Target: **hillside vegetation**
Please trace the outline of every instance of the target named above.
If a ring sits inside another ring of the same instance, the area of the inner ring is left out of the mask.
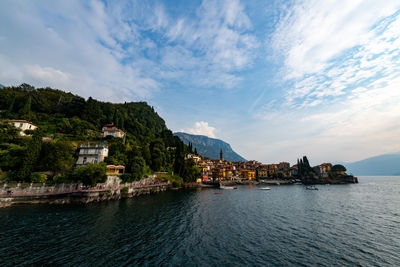
[[[86,100],[79,96],[59,90],[48,88],[35,88],[27,84],[23,84],[17,87],[6,87],[0,89],[0,117],[1,121],[0,132],[0,167],[4,179],[25,181],[44,180],[35,173],[46,172],[53,181],[62,181],[66,179],[79,179],[75,173],[84,170],[74,167],[77,155],[77,148],[80,143],[95,142],[106,142],[109,146],[109,156],[104,161],[109,164],[124,165],[127,173],[123,179],[130,180],[139,179],[142,175],[157,171],[174,172],[184,178],[193,166],[184,161],[184,155],[187,148],[178,137],[174,137],[171,131],[167,128],[163,119],[146,102],[133,102],[117,104],[98,101],[90,97]],[[38,130],[32,131],[32,136],[26,137],[19,136],[18,130],[7,122],[11,119],[24,119],[30,121],[38,126]],[[101,131],[103,124],[113,123],[127,133],[125,139],[109,137],[105,139],[101,138]],[[42,137],[50,137],[53,141],[43,142]],[[86,166],[87,172],[96,167]]]

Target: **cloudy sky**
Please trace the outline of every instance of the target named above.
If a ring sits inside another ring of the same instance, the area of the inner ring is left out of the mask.
[[[354,161],[380,154],[400,151],[400,0],[350,1],[241,1],[237,0],[207,1],[170,0],[166,1],[89,1],[1,0],[0,8],[0,83],[4,85],[18,85],[25,82],[37,87],[48,86],[65,90],[87,97],[116,102],[129,101],[146,101],[156,109],[172,130],[206,135],[226,140],[243,157],[268,163],[283,161],[295,162],[297,157],[307,154],[312,164],[340,161]]]

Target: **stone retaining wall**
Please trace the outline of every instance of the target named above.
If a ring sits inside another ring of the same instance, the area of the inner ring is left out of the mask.
[[[139,196],[139,195],[155,193],[165,191],[170,187],[170,183],[156,183],[152,177],[129,183],[121,184],[121,180],[117,177],[109,177],[106,183],[99,184],[95,187],[85,187],[81,184],[59,184],[51,186],[43,184],[0,184],[0,208],[18,204],[29,204],[46,203],[53,204],[76,203],[85,203],[101,201],[124,198]],[[121,193],[122,188],[128,188],[127,193]]]

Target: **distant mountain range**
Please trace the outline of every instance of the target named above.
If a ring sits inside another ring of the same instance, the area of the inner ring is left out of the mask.
[[[4,88],[5,86],[1,84],[0,83],[0,88]]]
[[[346,167],[348,173],[352,173],[354,175],[362,175],[377,176],[388,175],[386,176],[395,175],[400,175],[400,152],[396,153],[388,154],[372,157],[359,161],[351,163],[344,164]]]
[[[233,150],[229,144],[221,140],[207,137],[208,136],[188,134],[181,132],[177,132],[173,134],[177,136],[186,144],[192,142],[193,151],[196,147],[198,153],[202,156],[207,157],[211,159],[219,159],[220,148],[222,150],[224,159],[230,161],[247,161],[244,158],[235,152]]]

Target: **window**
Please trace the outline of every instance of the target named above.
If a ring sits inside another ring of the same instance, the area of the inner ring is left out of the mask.
[[[83,164],[86,164],[87,160],[87,157],[84,157],[83,160]]]
[[[23,127],[23,123],[19,123],[21,124],[18,126],[22,128]]]

